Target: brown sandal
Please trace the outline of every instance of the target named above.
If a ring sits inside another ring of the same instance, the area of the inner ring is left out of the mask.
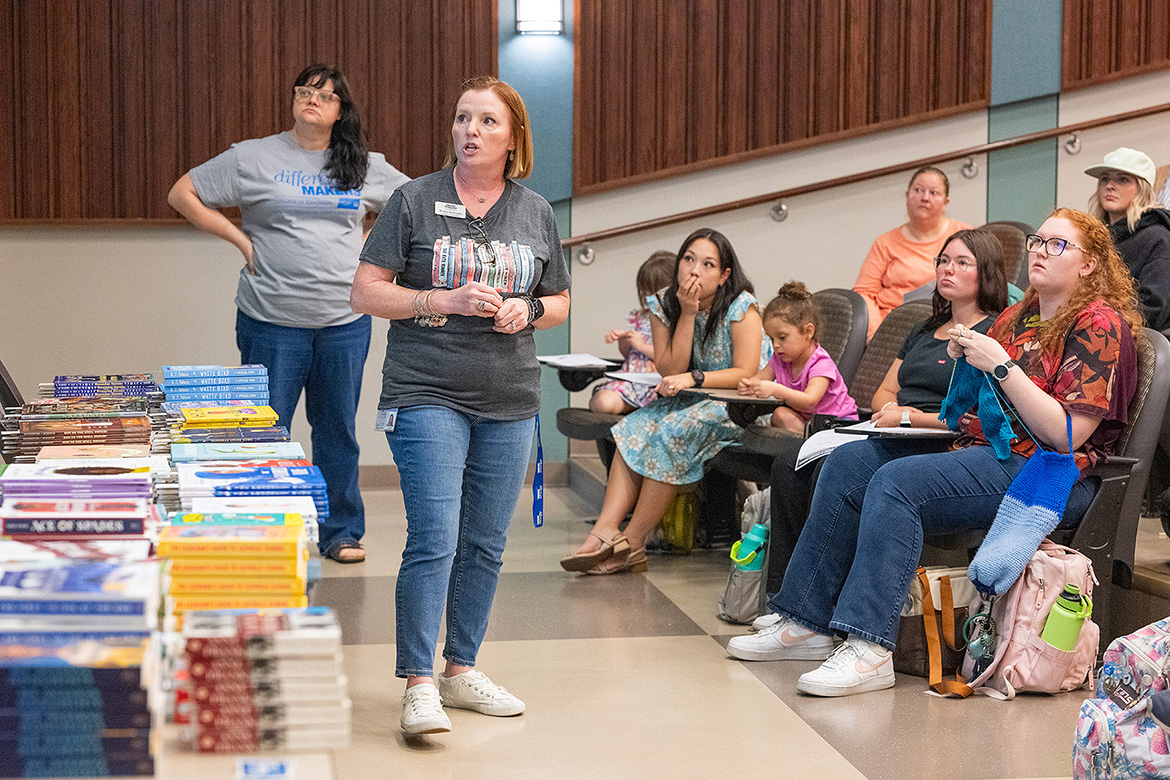
[[[567,571],[578,572],[585,571],[607,560],[615,554],[625,554],[629,549],[629,543],[625,536],[620,533],[616,534],[612,539],[607,539],[594,531],[589,534],[601,541],[601,547],[597,550],[586,553],[573,553],[561,559],[560,564],[563,569]]]
[[[635,550],[631,548],[624,554],[615,554],[606,561],[588,569],[584,572],[589,575],[608,575],[626,572],[646,572],[648,567],[646,549],[643,547]]]
[[[364,549],[360,543],[356,541],[342,541],[329,551],[328,557],[337,562],[342,563],[355,563],[364,562],[366,557]]]

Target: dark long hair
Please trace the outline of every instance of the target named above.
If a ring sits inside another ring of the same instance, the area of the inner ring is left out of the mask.
[[[721,271],[731,269],[727,279],[717,290],[709,311],[708,317],[701,343],[705,344],[721,325],[733,301],[743,292],[754,293],[754,287],[746,276],[728,239],[721,233],[711,228],[700,228],[689,235],[682,244],[675,260],[673,280],[664,295],[663,310],[667,318],[672,339],[681,313],[681,306],[678,299],[678,267],[684,255],[693,242],[700,239],[706,239],[712,242],[718,251]]]
[[[314,64],[305,68],[296,78],[294,86],[310,86],[320,88],[329,80],[333,80],[333,91],[340,99],[339,117],[332,127],[328,158],[325,168],[338,190],[359,190],[364,184],[368,168],[368,144],[361,125],[361,118],[347,81],[337,68],[323,64]]]
[[[1008,306],[1008,291],[1001,243],[992,233],[981,229],[963,229],[954,233],[943,242],[940,254],[952,241],[959,240],[970,250],[976,261],[977,282],[976,305],[979,310],[989,315],[996,316]],[[923,325],[924,330],[933,331],[950,320],[952,316],[951,302],[942,296],[936,288],[932,300],[932,314]]]

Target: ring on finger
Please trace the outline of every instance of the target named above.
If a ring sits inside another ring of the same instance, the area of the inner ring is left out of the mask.
[[[484,311],[486,308],[486,301],[482,300],[479,300],[476,305],[479,311]]]

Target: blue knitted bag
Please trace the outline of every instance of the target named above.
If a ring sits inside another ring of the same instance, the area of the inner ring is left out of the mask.
[[[968,569],[968,577],[985,597],[1004,593],[1017,580],[1045,537],[1059,524],[1074,484],[1081,476],[1072,453],[1071,418],[1065,413],[1069,450],[1068,454],[1043,449],[1035,438],[1037,449],[1010,485],[990,529]]]

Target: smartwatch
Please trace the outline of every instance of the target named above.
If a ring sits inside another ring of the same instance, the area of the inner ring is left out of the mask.
[[[700,370],[696,369],[691,372],[692,378],[695,384],[694,387],[702,387],[705,380],[705,373]]]
[[[529,322],[532,323],[544,316],[545,312],[545,307],[543,301],[538,297],[531,299],[531,314]]]
[[[1008,376],[1011,368],[1018,364],[1013,360],[1010,359],[1005,362],[994,367],[991,372],[993,377],[999,382],[1004,381]]]
[[[900,423],[900,427],[907,428],[912,427],[912,423],[910,417],[910,411],[903,411]]]

